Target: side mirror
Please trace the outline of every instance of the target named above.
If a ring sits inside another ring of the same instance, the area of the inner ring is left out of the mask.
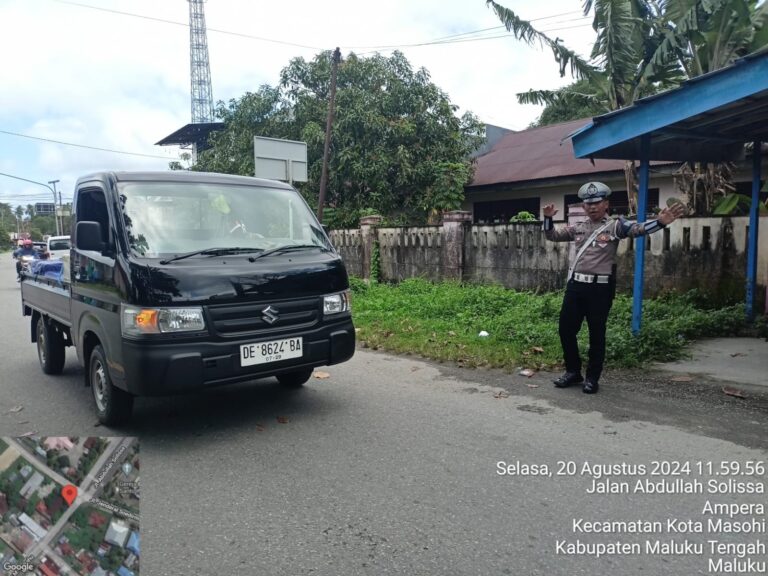
[[[84,221],[76,223],[75,234],[75,246],[78,250],[102,252],[105,246],[101,234],[101,226],[99,222],[91,221]]]

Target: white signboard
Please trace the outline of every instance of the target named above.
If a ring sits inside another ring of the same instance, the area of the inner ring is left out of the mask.
[[[305,142],[269,138],[256,136],[254,139],[255,177],[293,182],[307,182],[307,150]]]

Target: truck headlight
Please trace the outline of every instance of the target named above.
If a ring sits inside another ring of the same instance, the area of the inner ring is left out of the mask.
[[[345,291],[340,293],[324,296],[323,309],[324,315],[331,315],[350,311],[350,290]]]
[[[121,326],[123,335],[135,335],[188,332],[197,332],[205,330],[205,323],[201,307],[172,308],[142,308],[122,305],[121,314]]]

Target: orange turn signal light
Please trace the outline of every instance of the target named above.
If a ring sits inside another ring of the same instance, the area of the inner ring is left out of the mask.
[[[140,331],[150,333],[155,333],[159,331],[158,326],[158,311],[151,309],[142,309],[135,317],[135,325]]]

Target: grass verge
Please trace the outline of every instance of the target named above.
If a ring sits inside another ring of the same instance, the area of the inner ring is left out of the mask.
[[[469,367],[493,367],[511,370],[521,366],[538,369],[553,369],[560,366],[562,361],[558,332],[558,321],[563,292],[538,294],[515,291],[492,285],[465,285],[449,282],[433,283],[420,279],[409,279],[396,285],[369,284],[352,277],[353,315],[361,346],[403,354],[412,354]],[[670,361],[684,356],[684,346],[691,340],[703,337],[735,335],[745,328],[743,304],[717,309],[707,309],[696,292],[683,294],[672,294],[644,302],[642,330],[638,338],[631,334],[632,298],[626,295],[617,295],[608,321],[606,363],[609,367],[628,368],[639,366],[651,361]],[[579,335],[580,348],[585,358],[588,345],[587,329],[585,325]],[[487,337],[478,336],[482,330],[488,333]]]

